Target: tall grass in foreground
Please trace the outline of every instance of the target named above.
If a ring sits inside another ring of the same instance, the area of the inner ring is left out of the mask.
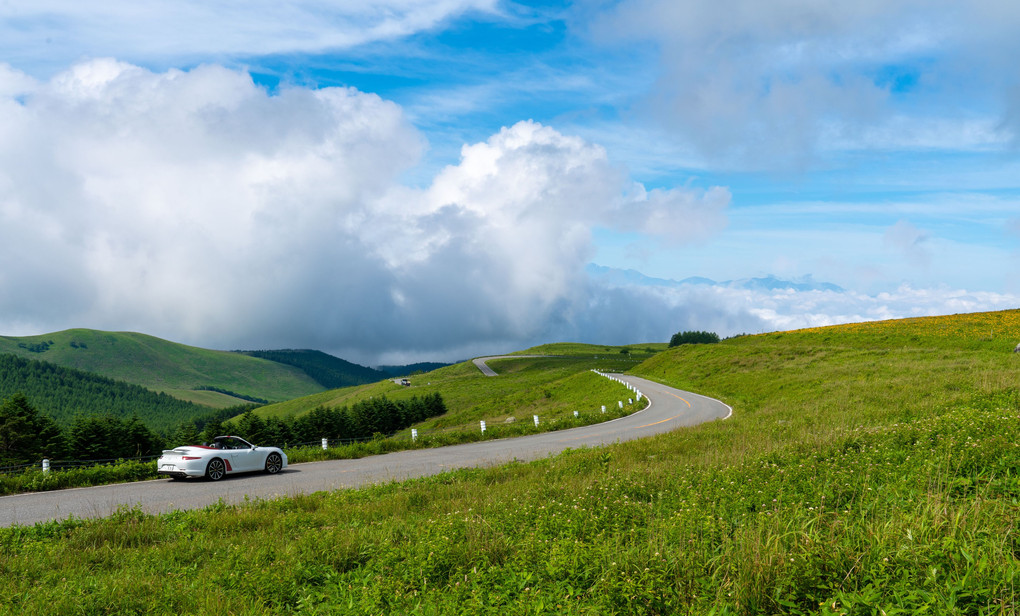
[[[45,525],[0,531],[0,612],[23,614],[132,613],[334,614],[351,613],[671,614],[686,613],[894,614],[899,613],[1013,614],[1020,610],[1017,522],[1020,493],[1020,414],[1015,400],[993,399],[906,424],[860,430],[820,451],[776,453],[723,468],[709,469],[669,454],[671,435],[606,449],[574,451],[535,463],[469,471],[355,491],[343,491],[154,517],[127,510],[108,520]]]
[[[1020,446],[1020,363],[1003,331],[979,341],[969,336],[986,328],[982,315],[963,315],[962,322],[939,320],[939,336],[925,337],[923,326],[823,330],[741,338],[702,348],[678,348],[651,359],[634,372],[722,398],[736,408],[732,419],[601,449],[572,451],[536,462],[452,473],[401,483],[154,517],[128,510],[110,519],[0,530],[0,611],[21,614],[138,613],[327,614],[1020,614]]]

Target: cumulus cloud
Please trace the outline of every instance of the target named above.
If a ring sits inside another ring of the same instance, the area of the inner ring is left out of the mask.
[[[83,62],[47,81],[35,81],[7,67],[0,71],[0,284],[0,326],[8,333],[40,333],[69,326],[137,330],[208,347],[316,347],[366,361],[384,355],[447,357],[583,328],[594,299],[583,269],[592,254],[591,231],[597,227],[632,230],[675,243],[706,237],[726,224],[727,190],[644,189],[611,163],[602,147],[533,122],[518,122],[483,142],[465,146],[459,162],[444,169],[424,188],[405,187],[398,179],[417,164],[425,143],[396,104],[349,88],[285,88],[270,96],[245,73],[211,65],[185,71],[154,72],[111,59]]]

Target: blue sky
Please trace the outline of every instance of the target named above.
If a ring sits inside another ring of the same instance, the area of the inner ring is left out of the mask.
[[[136,330],[208,347],[315,347],[365,362],[456,358],[560,339],[615,343],[662,339],[683,328],[714,329],[725,335],[858,320],[1018,307],[1020,296],[1020,158],[1020,70],[1016,66],[1020,7],[1005,1],[784,2],[631,0],[525,4],[492,0],[339,2],[108,2],[99,7],[58,0],[0,6],[0,297],[0,334],[33,334],[71,327]],[[625,287],[586,275],[589,262],[675,281],[694,276],[729,281],[765,276],[836,283],[845,291],[769,292],[730,287]]]

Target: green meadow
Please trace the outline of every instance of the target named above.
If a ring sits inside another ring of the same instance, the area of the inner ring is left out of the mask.
[[[206,389],[211,386],[226,391],[273,401],[287,400],[323,390],[321,386],[299,368],[241,354],[193,347],[138,333],[128,332],[110,332],[87,329],[72,329],[38,336],[16,337],[0,336],[0,353],[11,353],[30,359],[44,361],[93,373],[134,384],[198,404],[218,408],[233,406],[247,401],[221,392]]]
[[[662,343],[622,346],[605,346],[564,343],[544,345],[515,353],[523,357],[491,360],[486,363],[498,373],[499,377],[486,377],[470,360],[409,378],[412,386],[406,387],[387,380],[372,384],[333,390],[259,408],[254,412],[264,418],[300,416],[319,406],[337,407],[348,405],[376,396],[386,396],[396,401],[439,392],[451,412],[416,426],[420,431],[476,428],[480,419],[499,424],[512,417],[516,421],[530,421],[533,413],[552,420],[572,416],[573,410],[588,411],[615,404],[626,390],[620,386],[588,372],[593,368],[614,372],[627,372],[666,348]],[[528,355],[540,355],[544,357],[524,357]]]
[[[635,442],[568,452],[539,461],[449,473],[420,480],[157,516],[126,510],[109,519],[0,530],[0,612],[15,614],[209,614],[1018,614],[1020,598],[1020,394],[1020,356],[1011,352],[1020,339],[1020,310],[834,327],[736,338],[716,344],[678,347],[637,359],[626,367],[635,374],[719,398],[735,408],[732,418]],[[558,370],[553,358],[507,362],[508,373],[488,384],[505,415],[533,400],[574,390],[577,372],[552,379],[528,373]],[[453,399],[462,366],[453,366],[448,377]],[[505,385],[518,373],[521,392]]]

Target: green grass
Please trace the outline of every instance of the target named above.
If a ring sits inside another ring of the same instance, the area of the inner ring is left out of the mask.
[[[1017,614],[1020,610],[1020,395],[1020,358],[1010,352],[1020,337],[1016,311],[744,337],[706,346],[670,349],[646,361],[633,372],[715,396],[734,406],[732,419],[600,449],[572,451],[537,462],[449,473],[427,479],[154,517],[127,510],[112,519],[0,530],[0,612],[24,614],[137,613],[330,614]]]
[[[509,417],[529,420],[533,414],[555,417],[571,414],[573,410],[598,409],[601,405],[615,404],[620,398],[621,387],[586,372],[592,368],[613,371],[627,371],[664,349],[666,345],[653,343],[624,347],[611,347],[576,344],[552,344],[521,351],[517,354],[542,354],[550,357],[493,360],[488,363],[500,376],[486,378],[470,360],[410,378],[412,387],[404,387],[387,380],[372,384],[328,391],[259,408],[255,412],[263,417],[295,417],[308,412],[318,406],[345,406],[372,397],[384,395],[397,400],[439,392],[450,411],[445,416],[422,423],[421,430],[467,426],[482,419],[504,421]],[[622,349],[633,349],[631,355],[620,354]]]
[[[74,329],[37,336],[19,337],[0,337],[0,353],[12,353],[28,358],[95,373],[201,404],[217,407],[231,406],[245,402],[237,398],[195,389],[212,386],[240,394],[273,401],[287,400],[323,390],[312,378],[297,368],[241,354],[204,349],[175,343],[138,333]]]

